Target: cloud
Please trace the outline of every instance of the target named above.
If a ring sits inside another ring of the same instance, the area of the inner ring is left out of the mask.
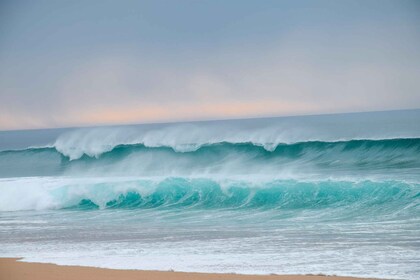
[[[64,57],[45,57],[44,64],[50,67],[39,69],[30,64],[15,65],[14,71],[1,70],[0,77],[0,129],[28,128],[167,121],[250,117],[414,108],[420,107],[420,39],[413,25],[389,25],[378,27],[361,24],[343,34],[311,29],[307,30],[298,28],[265,46],[255,49],[244,46],[225,46],[217,50],[198,50],[159,56],[159,52],[149,52],[133,47],[124,47],[91,53],[76,60]]]

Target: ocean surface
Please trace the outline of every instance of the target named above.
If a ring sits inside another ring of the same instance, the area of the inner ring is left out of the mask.
[[[69,265],[84,265],[110,268],[263,274],[328,274],[396,279],[420,279],[420,110],[401,111],[182,123],[0,132],[0,257],[24,257],[24,261],[47,262]]]

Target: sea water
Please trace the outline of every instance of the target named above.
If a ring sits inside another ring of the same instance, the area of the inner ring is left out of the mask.
[[[262,274],[328,274],[397,279],[420,279],[420,110],[220,121],[0,132],[0,257],[24,257],[24,261],[49,262],[66,265],[83,265],[109,268]]]

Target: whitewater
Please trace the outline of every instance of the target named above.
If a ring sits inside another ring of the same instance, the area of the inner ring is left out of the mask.
[[[420,279],[420,110],[399,111],[235,120],[35,130],[0,132],[0,257],[24,257],[24,261],[48,262],[67,265],[86,265],[110,268],[242,273],[251,274],[319,274],[384,278],[389,279]]]

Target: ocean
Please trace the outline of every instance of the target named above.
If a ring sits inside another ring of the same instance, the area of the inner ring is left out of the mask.
[[[164,270],[258,274],[320,274],[398,279],[420,279],[420,110],[399,111],[175,123],[34,130],[0,132],[0,257],[22,257],[27,261],[126,269]]]

